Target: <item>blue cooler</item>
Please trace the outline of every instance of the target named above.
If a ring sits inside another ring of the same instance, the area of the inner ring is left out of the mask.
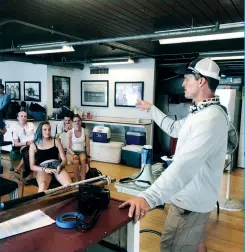
[[[96,126],[93,128],[92,135],[93,142],[95,142],[108,143],[110,140],[111,135],[110,128],[102,126]]]
[[[146,143],[146,133],[144,132],[134,132],[128,131],[126,134],[126,144],[129,145],[145,145]]]
[[[121,163],[125,165],[137,168],[141,168],[141,153],[143,146],[133,145],[129,145],[122,147],[121,156]]]
[[[30,111],[31,116],[32,116],[36,119],[34,120],[41,121],[45,121],[46,119],[46,113],[42,112],[38,112]]]

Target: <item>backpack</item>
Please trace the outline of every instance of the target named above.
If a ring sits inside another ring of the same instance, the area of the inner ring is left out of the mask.
[[[18,102],[11,102],[8,106],[8,108],[6,114],[6,119],[16,119],[19,111],[20,111],[20,106]]]

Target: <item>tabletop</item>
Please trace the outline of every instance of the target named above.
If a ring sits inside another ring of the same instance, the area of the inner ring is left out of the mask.
[[[115,199],[111,199],[108,209],[104,210],[94,228],[88,231],[82,233],[74,229],[62,229],[57,227],[55,223],[49,226],[14,236],[0,240],[0,252],[35,252],[52,252],[56,251],[65,252],[84,251],[92,245],[97,243],[106,237],[130,222],[132,221],[128,216],[128,209],[119,209],[118,206],[123,202]],[[62,205],[60,203],[43,209],[41,210],[54,219],[59,215],[66,212],[77,211],[77,201],[75,200],[69,201]]]

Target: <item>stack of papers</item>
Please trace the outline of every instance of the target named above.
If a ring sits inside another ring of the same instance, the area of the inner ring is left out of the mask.
[[[29,231],[43,227],[50,225],[56,222],[54,220],[40,210],[37,210],[21,216],[2,223],[0,223],[0,239],[2,239],[11,236]]]

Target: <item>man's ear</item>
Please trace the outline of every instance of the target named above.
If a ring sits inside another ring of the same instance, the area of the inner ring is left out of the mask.
[[[199,87],[204,87],[205,84],[207,84],[207,82],[205,78],[203,77],[202,76],[199,80]]]

